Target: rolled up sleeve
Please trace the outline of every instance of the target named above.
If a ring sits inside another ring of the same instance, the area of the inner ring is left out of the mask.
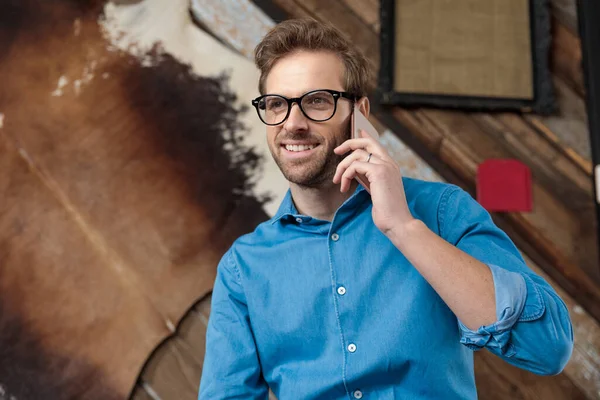
[[[490,325],[480,327],[477,331],[471,330],[459,321],[459,325],[461,329],[462,333],[460,342],[473,350],[477,350],[481,348],[486,347],[499,355],[510,357],[514,355],[515,351],[514,347],[510,341],[510,334],[513,327],[517,322],[521,316],[527,299],[527,290],[524,277],[520,274],[508,271],[493,265],[488,265],[492,273],[494,282],[496,306],[496,313],[497,321]],[[535,299],[535,307],[540,305],[539,300]]]
[[[484,348],[511,364],[540,375],[554,375],[561,372],[571,356],[573,345],[573,335],[571,322],[567,307],[549,284],[527,267],[517,248],[504,232],[494,224],[488,212],[479,205],[470,195],[459,188],[453,187],[444,193],[440,210],[440,230],[444,238],[489,267],[493,277],[496,303],[496,322],[475,330],[468,329],[462,322],[458,321],[461,333],[460,342],[471,349],[476,350]]]

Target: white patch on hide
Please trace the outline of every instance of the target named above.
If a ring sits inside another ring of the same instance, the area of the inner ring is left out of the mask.
[[[69,81],[67,77],[63,75],[59,79],[57,84],[57,88],[50,94],[55,97],[59,97],[63,95],[63,91],[62,89],[68,85]]]
[[[81,80],[75,80],[74,83],[74,90],[76,95],[79,95],[81,90]]]
[[[75,36],[79,36],[81,32],[81,21],[78,17],[74,22],[74,34]]]
[[[94,60],[89,60],[83,68],[81,77],[73,81],[73,88],[75,95],[79,95],[83,87],[91,82],[95,76],[95,71],[98,65],[98,62]],[[65,89],[69,84],[69,79],[63,75],[59,79],[57,87],[51,94],[52,96],[57,97],[61,97],[65,93]]]
[[[176,328],[172,321],[169,319],[166,320],[166,325],[169,330],[173,333],[176,332]]]
[[[229,86],[237,94],[239,103],[235,106],[246,105],[249,111],[239,116],[241,123],[249,129],[249,134],[245,136],[244,145],[251,147],[262,157],[263,163],[260,171],[250,178],[257,182],[252,194],[255,198],[261,198],[266,194],[272,195],[273,199],[264,206],[267,215],[274,215],[289,186],[272,158],[266,142],[266,129],[250,105],[250,101],[258,95],[258,87],[259,72],[250,60],[233,51],[196,26],[191,18],[189,10],[189,0],[147,0],[133,4],[125,4],[117,5],[110,1],[106,3],[103,14],[98,21],[109,51],[117,49],[136,57],[142,66],[151,66],[160,63],[161,54],[169,54],[184,64],[190,65],[196,75],[206,77],[221,77],[225,72],[229,74]],[[148,56],[152,50],[155,56]]]
[[[4,123],[5,115],[2,113],[0,113],[0,129],[2,129],[4,125]]]
[[[82,81],[87,84],[87,83],[91,82],[95,75],[94,72],[97,66],[97,62],[95,61],[90,61],[92,62],[85,66],[83,72]]]

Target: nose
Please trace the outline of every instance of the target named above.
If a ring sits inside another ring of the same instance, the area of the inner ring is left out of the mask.
[[[287,119],[284,123],[284,129],[289,132],[308,131],[308,120],[301,110],[297,103],[293,103],[290,110],[290,113]]]

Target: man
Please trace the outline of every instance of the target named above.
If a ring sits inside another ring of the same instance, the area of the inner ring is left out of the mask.
[[[261,72],[259,88],[262,95],[253,101],[259,117],[267,126],[267,141],[272,155],[291,187],[275,216],[235,242],[221,260],[214,288],[199,399],[265,399],[269,388],[281,399],[476,399],[472,350],[485,348],[511,364],[539,374],[558,374],[572,353],[572,329],[567,308],[552,288],[527,267],[511,240],[493,224],[488,213],[457,186],[404,178],[385,148],[367,135],[351,140],[349,128],[354,102],[367,117],[370,111],[366,91],[368,71],[366,59],[333,27],[310,20],[290,20],[277,25],[256,48],[255,61]],[[356,183],[357,174],[363,178],[368,189]]]

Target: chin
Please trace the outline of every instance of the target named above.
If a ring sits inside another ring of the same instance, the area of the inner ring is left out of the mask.
[[[324,187],[329,180],[330,182],[333,178],[333,172],[318,171],[310,173],[291,173],[282,170],[283,175],[289,182],[303,187],[310,188],[317,188]]]

